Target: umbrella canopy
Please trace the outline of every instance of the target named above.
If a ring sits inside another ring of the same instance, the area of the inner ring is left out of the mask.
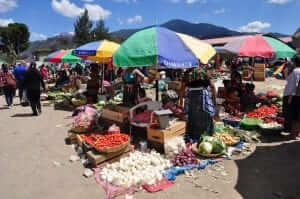
[[[189,68],[200,66],[200,63],[207,64],[208,62],[216,53],[212,46],[188,35],[182,34],[160,27],[154,27],[143,30],[136,33],[126,40],[116,52],[114,55],[113,60],[115,66],[124,67],[153,66],[157,66],[176,69]]]
[[[63,63],[78,63],[82,60],[78,57],[73,55],[73,50],[60,50],[58,51],[57,51],[48,55],[47,60],[49,62],[58,63],[62,62]]]
[[[114,42],[112,42],[107,40],[103,40],[101,41],[97,41],[89,43],[79,47],[74,51],[75,55],[83,58],[88,60],[102,62],[109,62],[109,61],[113,54],[119,47],[120,45]]]
[[[239,38],[233,41],[226,44],[223,49],[238,55],[238,56],[253,57],[274,58],[274,57],[279,58],[293,57],[296,53],[297,52],[288,46],[288,45],[281,41],[277,39],[270,37],[259,35],[255,35],[253,36],[247,36]]]

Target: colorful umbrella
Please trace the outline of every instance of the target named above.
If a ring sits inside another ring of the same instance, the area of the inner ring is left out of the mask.
[[[48,55],[47,60],[49,62],[58,63],[62,62],[63,63],[78,63],[82,60],[78,57],[73,55],[73,50],[60,50],[58,51],[57,51]]]
[[[109,62],[109,61],[113,54],[119,47],[120,45],[114,42],[108,41],[109,40],[105,40],[101,41],[97,41],[89,43],[79,47],[74,51],[75,55],[92,61],[105,62]]]
[[[113,60],[115,66],[124,67],[153,66],[177,69],[197,67],[200,63],[207,64],[210,59],[214,56],[216,52],[212,46],[188,35],[182,34],[160,27],[155,27],[143,30],[136,33],[126,40],[116,52],[114,55]]]
[[[274,58],[274,57],[279,58],[293,57],[296,53],[297,52],[288,46],[288,45],[281,41],[277,39],[270,37],[259,35],[256,35],[252,36],[247,36],[239,38],[225,45],[223,49],[238,55],[238,56],[253,57]]]

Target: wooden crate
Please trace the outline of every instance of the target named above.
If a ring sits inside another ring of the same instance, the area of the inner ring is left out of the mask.
[[[124,122],[129,119],[129,107],[125,107],[116,105],[108,105],[103,108],[103,112],[101,117],[106,119],[114,121],[123,123]]]
[[[151,149],[153,149],[162,154],[166,153],[165,152],[165,145],[162,143],[157,142],[153,141],[148,141],[148,147]]]
[[[263,72],[254,72],[254,77],[255,81],[265,81],[265,73]]]
[[[186,130],[186,122],[182,121],[178,121],[170,127],[166,129],[158,129],[148,128],[147,137],[149,141],[152,141],[160,143],[164,143],[168,140],[174,137],[184,134]]]
[[[265,68],[266,68],[265,64],[255,64],[254,69],[255,72],[265,72]]]
[[[73,144],[77,144],[78,142],[76,134],[71,132],[68,132],[67,137],[65,139],[66,144],[70,145]]]
[[[92,165],[92,166],[97,167],[101,167],[108,163],[110,163],[115,162],[119,160],[126,155],[127,155],[134,150],[134,147],[132,146],[128,146],[128,147],[118,152],[110,153],[105,154],[105,153],[102,154],[95,151],[94,150],[90,151],[87,152],[87,156],[89,161]]]

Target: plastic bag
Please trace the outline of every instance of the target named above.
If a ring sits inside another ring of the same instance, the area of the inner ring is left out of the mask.
[[[150,186],[152,185],[143,185],[142,187],[148,192],[153,193],[161,191],[166,189],[173,185],[174,185],[174,183],[166,179],[164,179],[154,185]]]
[[[99,169],[95,169],[95,179],[97,183],[100,187],[104,189],[106,193],[106,195],[105,199],[112,199],[122,195],[130,194],[131,195],[135,193],[138,189],[140,187],[135,186],[129,187],[131,188],[126,188],[117,186],[110,184],[109,183],[102,180],[99,175],[101,170]]]
[[[115,124],[113,124],[113,125],[109,127],[108,132],[108,134],[120,134],[121,132],[120,131],[120,127],[119,127]]]

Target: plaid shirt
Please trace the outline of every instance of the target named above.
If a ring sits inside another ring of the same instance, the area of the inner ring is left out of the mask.
[[[7,79],[8,75],[12,75],[11,74],[10,72],[5,73],[2,71],[0,71],[0,87],[2,87],[6,85],[7,83]]]
[[[3,87],[5,83],[6,80],[5,75],[1,70],[0,73],[0,87]]]

